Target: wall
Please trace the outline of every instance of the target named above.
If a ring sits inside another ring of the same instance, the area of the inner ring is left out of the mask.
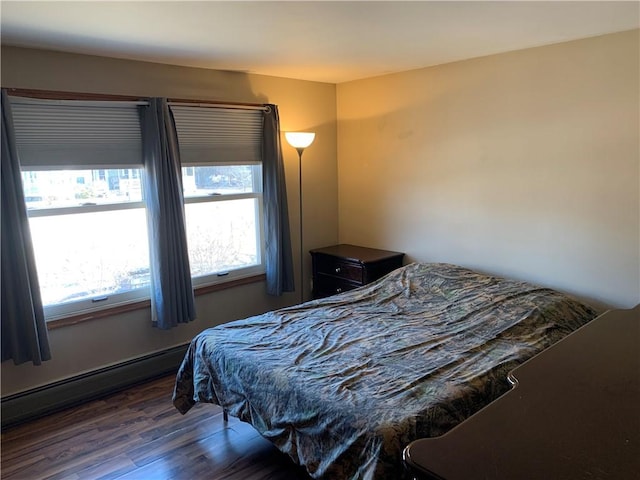
[[[341,84],[337,86],[338,118],[339,241],[407,252],[408,260],[456,263],[492,273],[524,279],[554,287],[587,300],[598,307],[629,308],[640,302],[639,43],[638,30],[486,57]]]
[[[263,76],[7,47],[2,48],[2,86],[86,92],[279,104],[282,130],[316,130],[316,142],[304,153],[304,250],[340,242],[405,251],[410,261],[445,261],[541,283],[573,294],[601,307],[630,307],[640,302],[640,218],[638,30],[504,54],[335,85]],[[150,328],[149,311],[139,311],[49,331],[54,358],[39,367],[2,363],[1,375],[3,396],[181,344],[206,327],[297,302],[298,292],[277,299],[266,296],[262,282],[196,298],[198,321],[165,332]],[[299,256],[298,163],[296,151],[283,144],[297,277]],[[310,260],[305,254],[305,279],[310,275]]]
[[[305,152],[303,160],[304,224],[304,250],[334,244],[337,239],[336,88],[333,84],[301,81],[265,76],[182,67],[21,48],[2,47],[2,87],[28,88],[65,91],[217,100],[228,102],[253,102],[278,104],[282,130],[311,130],[317,133],[315,143]],[[266,296],[264,283],[258,283],[196,297],[197,321],[166,331],[150,328],[150,311],[143,310],[52,330],[50,336],[53,359],[37,368],[27,363],[16,367],[10,362],[1,363],[2,396],[8,395],[185,343],[200,331],[211,326],[299,302],[300,291],[277,298]],[[298,157],[296,151],[282,140],[297,284],[299,286],[299,206]],[[309,300],[310,256],[305,254],[305,298]]]

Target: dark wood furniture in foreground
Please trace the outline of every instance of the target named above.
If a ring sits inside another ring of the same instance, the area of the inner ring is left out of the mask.
[[[313,298],[320,298],[350,290],[370,283],[380,278],[393,270],[402,266],[403,253],[369,248],[346,244],[340,244],[332,246],[311,250],[313,270]]]
[[[512,374],[516,387],[441,437],[415,440],[404,451],[405,464],[416,479],[443,479],[450,480],[473,479],[637,479],[640,472],[640,305],[634,309],[609,311],[515,369]]]

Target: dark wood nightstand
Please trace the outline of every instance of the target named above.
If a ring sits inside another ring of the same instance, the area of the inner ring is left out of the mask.
[[[370,283],[380,278],[393,270],[402,266],[403,253],[369,248],[346,244],[332,246],[311,250],[313,273],[313,298],[320,298],[350,290]]]

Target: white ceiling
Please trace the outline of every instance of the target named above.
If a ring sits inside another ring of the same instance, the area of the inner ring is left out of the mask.
[[[99,1],[70,2],[54,1],[2,1],[0,11],[2,44],[40,48],[180,65],[246,72],[334,83],[418,68],[486,55],[638,28],[640,24],[640,1],[507,2],[459,1],[336,1],[275,1],[141,1],[133,2]]]

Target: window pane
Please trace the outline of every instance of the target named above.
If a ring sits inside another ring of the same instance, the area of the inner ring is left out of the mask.
[[[67,207],[90,204],[109,204],[127,202],[138,202],[142,200],[141,178],[137,169],[103,169],[99,170],[22,171],[22,176],[25,199],[28,209],[39,209]]]
[[[185,197],[207,196],[205,195],[248,193],[260,191],[261,183],[261,165],[224,165],[220,166],[182,167],[183,188]]]
[[[192,276],[199,276],[261,264],[257,238],[259,225],[257,221],[258,200],[254,198],[246,199],[185,204],[186,212],[187,235]]]
[[[120,293],[149,286],[149,259],[145,211],[141,208],[100,212],[45,216],[29,218],[43,303],[49,305]]]

